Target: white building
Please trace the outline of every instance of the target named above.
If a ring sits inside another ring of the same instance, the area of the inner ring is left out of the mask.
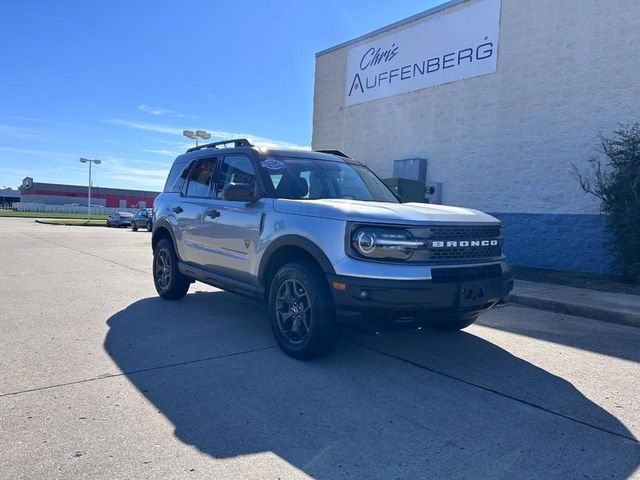
[[[612,260],[598,200],[582,192],[572,173],[572,163],[586,170],[588,157],[596,152],[600,134],[609,134],[621,123],[640,122],[640,0],[455,0],[316,54],[316,69],[312,145],[314,149],[337,148],[365,162],[382,177],[392,177],[394,159],[427,158],[427,183],[442,182],[442,203],[481,209],[497,216],[504,223],[505,249],[515,265],[602,272],[611,271]]]

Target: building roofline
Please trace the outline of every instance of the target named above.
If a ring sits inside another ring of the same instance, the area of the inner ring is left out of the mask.
[[[47,187],[73,188],[88,191],[88,185],[61,184],[45,182],[36,182],[34,181],[31,188],[27,190],[20,189],[21,195],[29,195],[29,192],[38,188]],[[101,192],[106,190],[122,192],[128,192],[134,194],[151,194],[158,195],[162,192],[158,191],[142,190],[112,187],[98,186],[92,186],[92,191],[102,191]]]
[[[344,42],[316,53],[316,58],[323,55],[327,54],[359,42],[366,39],[380,34],[396,28],[403,25],[428,16],[439,12],[446,9],[468,1],[469,0],[449,0],[447,2],[411,16],[395,22],[391,24],[377,29],[359,36],[353,39]]]

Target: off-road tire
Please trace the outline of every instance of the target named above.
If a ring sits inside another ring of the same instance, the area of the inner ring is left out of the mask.
[[[173,246],[172,242],[166,239],[162,239],[157,243],[153,253],[153,272],[154,284],[157,292],[163,299],[172,300],[178,300],[183,298],[186,294],[190,285],[190,280],[181,273],[178,268],[178,259]]]
[[[336,318],[335,309],[327,280],[321,269],[310,262],[301,261],[287,264],[280,268],[274,276],[270,287],[268,312],[274,336],[278,344],[286,354],[296,359],[305,360],[322,357],[332,351],[338,343],[340,331]],[[288,295],[291,301],[284,301],[288,291],[292,286],[296,288],[297,300]],[[287,315],[294,316],[291,320],[283,320]],[[305,335],[301,335],[300,331],[306,331]]]

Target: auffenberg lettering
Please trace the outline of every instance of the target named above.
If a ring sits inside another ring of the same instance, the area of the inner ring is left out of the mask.
[[[352,80],[348,95],[349,97],[355,92],[365,92],[388,84],[399,82],[449,69],[456,68],[464,65],[489,59],[496,55],[493,42],[486,42],[473,47],[469,47],[453,52],[448,52],[436,57],[432,57],[414,63],[396,67],[392,69],[373,73],[368,75],[356,73]],[[360,69],[362,73],[369,68],[389,61],[398,55],[399,47],[394,43],[389,49],[384,50],[372,47],[365,52],[360,62]]]

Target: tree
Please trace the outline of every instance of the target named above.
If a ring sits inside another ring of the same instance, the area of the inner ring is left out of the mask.
[[[601,209],[607,216],[608,227],[613,236],[613,248],[620,270],[626,278],[640,283],[640,124],[636,123],[632,125],[622,125],[609,137],[601,136],[600,141],[601,153],[588,159],[591,170],[588,174],[582,174],[574,163],[573,168],[574,174],[584,191],[595,196],[601,200]]]

